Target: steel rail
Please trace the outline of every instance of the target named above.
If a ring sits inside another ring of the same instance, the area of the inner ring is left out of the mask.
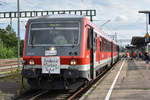
[[[76,92],[70,97],[66,100],[75,100],[77,98],[81,97],[82,93],[83,95],[88,89],[89,91],[89,87],[90,88],[95,84],[96,84],[97,81],[102,78],[105,74],[106,73],[112,69],[115,64],[117,64],[116,62],[113,66],[107,69],[104,70],[106,71],[104,71],[100,74],[94,79],[89,82],[89,84],[84,87],[80,89]],[[118,62],[119,62],[119,61],[118,60]]]

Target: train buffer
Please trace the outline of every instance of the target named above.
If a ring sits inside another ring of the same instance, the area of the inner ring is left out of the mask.
[[[113,67],[103,78],[79,99],[82,100],[149,100],[150,96],[150,64],[148,67],[145,62],[146,61],[138,60],[122,60]]]

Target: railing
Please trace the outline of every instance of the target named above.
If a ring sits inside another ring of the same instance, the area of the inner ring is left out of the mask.
[[[3,72],[11,71],[17,69],[18,65],[18,61],[17,58],[12,58],[14,59],[1,59],[0,62],[0,73]],[[21,60],[22,60],[22,59],[21,58]]]

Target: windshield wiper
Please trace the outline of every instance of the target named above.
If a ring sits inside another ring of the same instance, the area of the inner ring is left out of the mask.
[[[75,39],[73,41],[72,49],[73,48],[77,45],[78,41],[79,40]]]
[[[32,49],[34,44],[34,42],[33,44],[34,38],[33,34],[31,38],[31,44],[30,42]]]

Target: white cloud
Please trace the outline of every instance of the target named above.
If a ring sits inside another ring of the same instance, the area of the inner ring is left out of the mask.
[[[128,18],[127,17],[123,15],[120,15],[116,17],[115,20],[116,21],[123,22],[124,21],[128,21]]]
[[[144,36],[145,32],[145,15],[143,14],[139,14],[138,11],[141,10],[149,10],[149,8],[150,0],[107,0],[20,0],[20,9],[23,10],[53,10],[72,9],[96,9],[97,13],[97,17],[92,17],[97,20],[111,20],[111,22],[110,22],[103,27],[103,30],[107,32],[108,33],[114,34],[116,32],[120,33],[124,33],[125,35],[121,34],[119,38],[121,38],[121,36],[124,38],[132,38],[132,36],[137,35]],[[16,1],[18,0],[6,0],[4,1],[8,3],[8,5],[2,6],[0,6],[0,11],[16,11]],[[99,26],[103,24],[106,21],[97,21],[93,23],[95,23]],[[9,19],[8,21],[2,21],[8,23],[9,23]]]

